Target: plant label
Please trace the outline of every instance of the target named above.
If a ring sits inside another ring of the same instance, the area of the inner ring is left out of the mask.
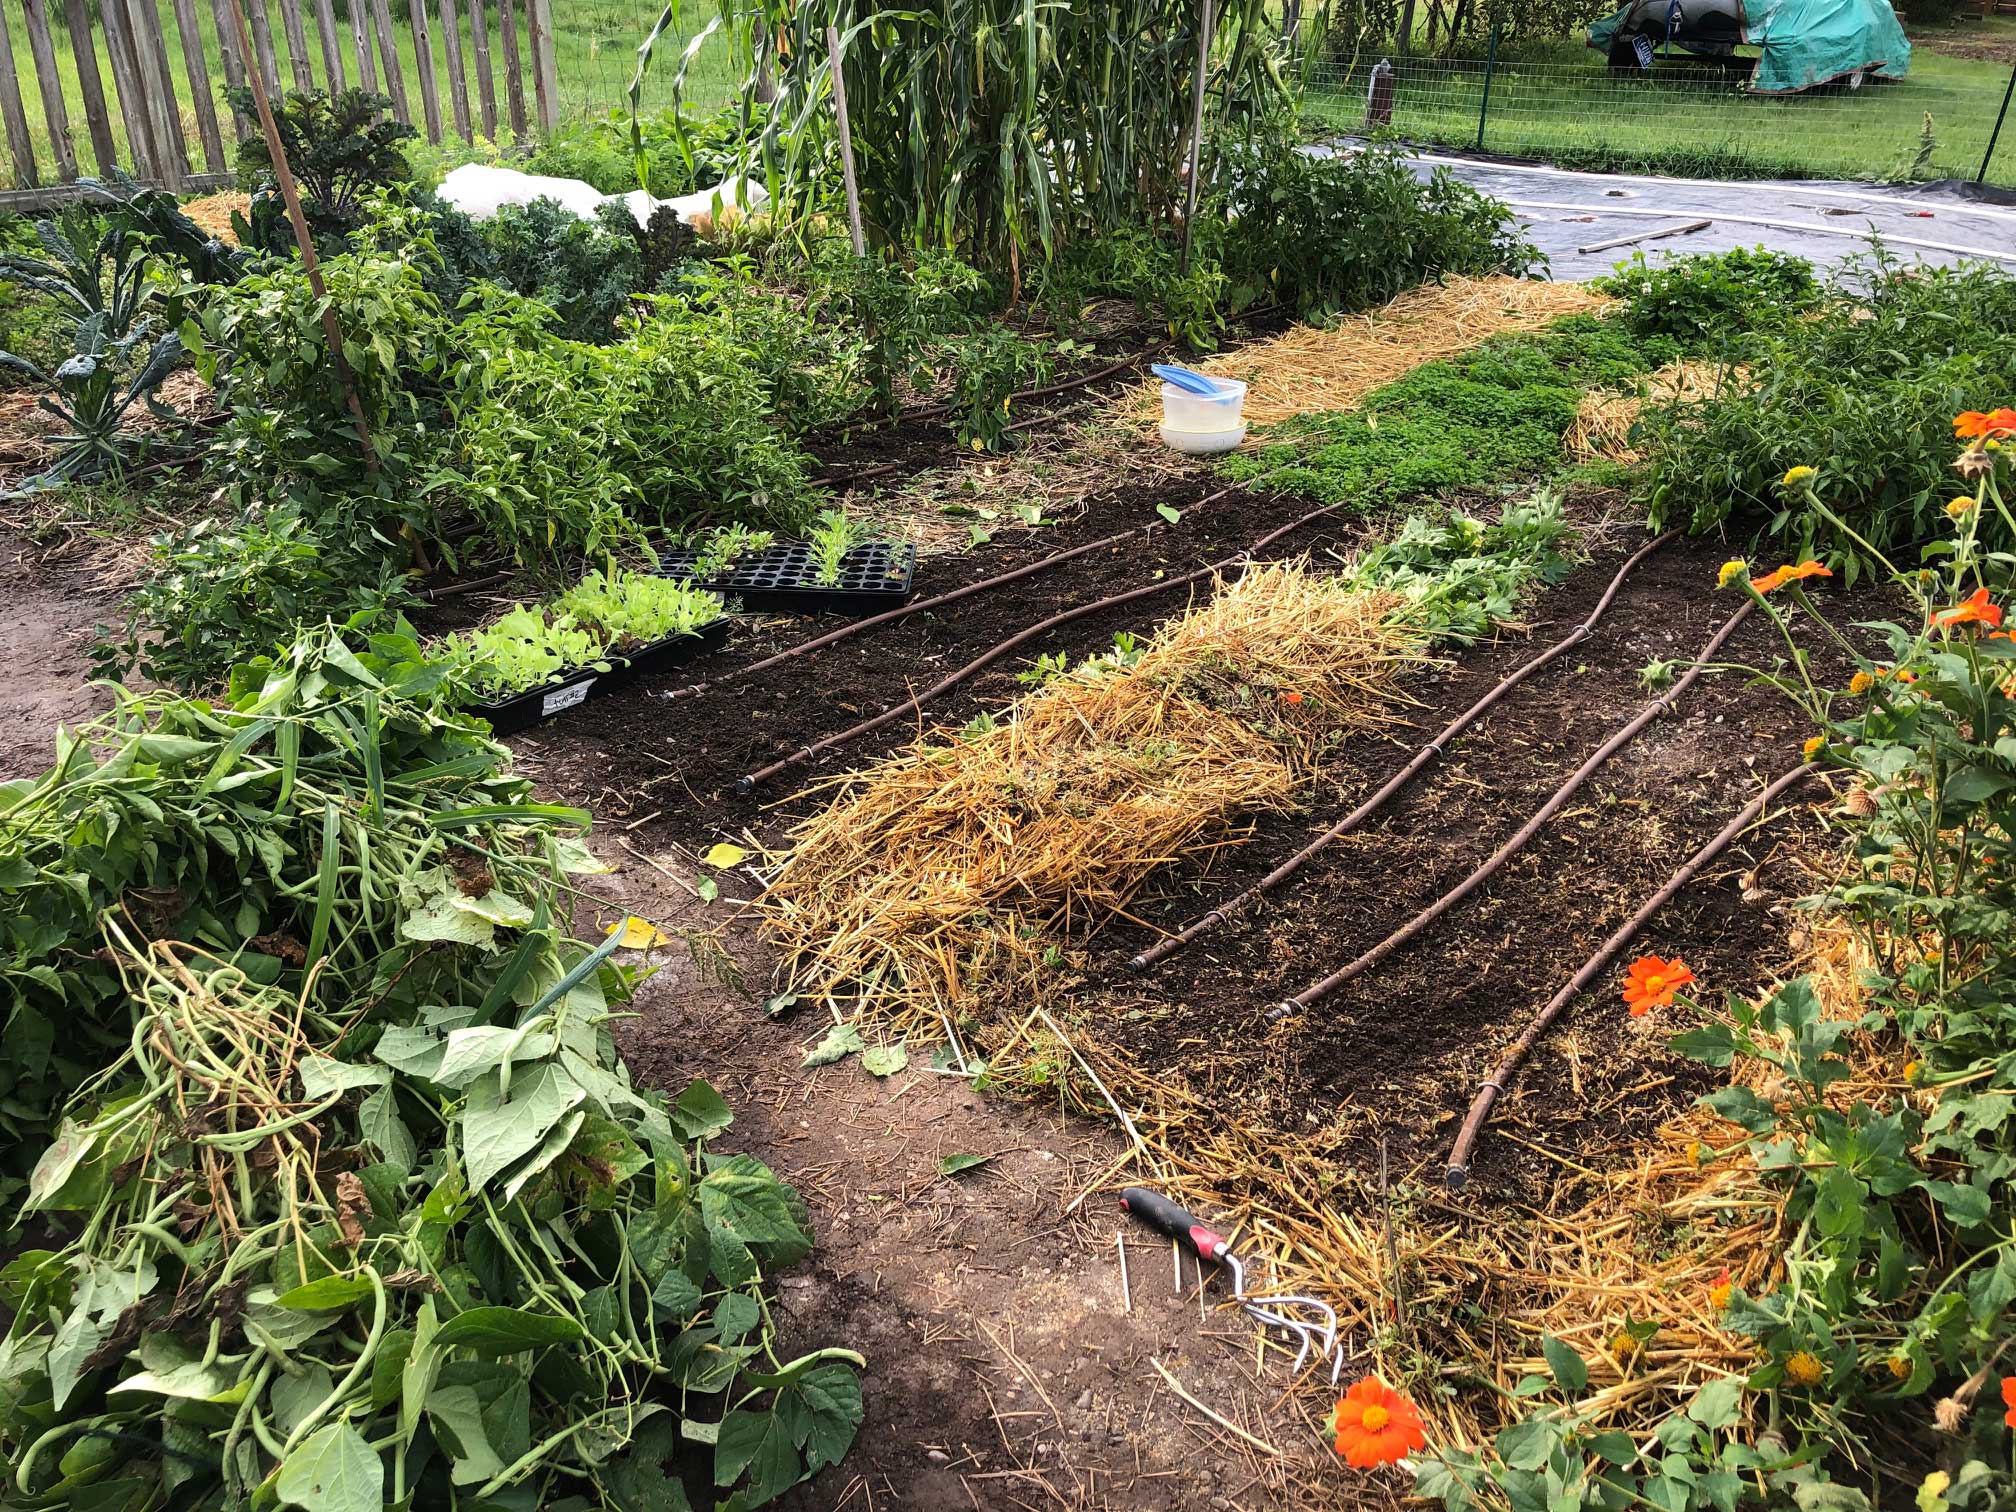
[[[541,705],[542,717],[549,717],[559,712],[578,706],[585,701],[596,680],[591,678],[561,689],[557,689],[545,695]]]

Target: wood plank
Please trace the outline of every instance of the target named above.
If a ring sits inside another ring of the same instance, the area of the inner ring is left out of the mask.
[[[325,77],[328,89],[333,94],[343,91],[348,84],[336,18],[331,0],[313,0],[320,46],[325,67]]]
[[[40,184],[17,74],[5,5],[0,3],[0,116],[4,121],[10,152],[15,168],[16,187],[33,188]]]
[[[559,110],[557,68],[550,0],[529,0],[532,36],[533,62],[541,132],[550,133],[557,129]]]
[[[372,43],[366,0],[348,0],[348,11],[351,27],[353,54],[357,67],[360,87],[371,93],[378,93],[378,82]]]
[[[509,115],[515,140],[522,145],[527,142],[529,134],[520,50],[518,45],[515,12],[519,0],[499,0],[498,11],[500,38],[504,55],[505,77]]]
[[[299,0],[278,0],[289,53],[290,70],[296,90],[303,93],[313,91],[316,87]]]
[[[277,100],[281,93],[280,79],[270,20],[263,0],[246,0],[247,11],[257,63],[257,70],[265,85],[269,100]]]
[[[456,129],[466,142],[472,139],[469,101],[459,21],[455,0],[438,0],[451,102]]]
[[[75,149],[70,137],[68,116],[52,38],[46,0],[24,0],[24,14],[48,131],[59,177],[64,182],[73,182],[78,176]]]
[[[397,46],[397,38],[390,15],[388,0],[368,0],[384,73],[387,94],[393,101],[396,118],[407,124],[412,124],[412,117]]]
[[[150,179],[158,176],[154,124],[139,70],[138,53],[123,0],[100,0],[100,19],[106,35],[107,53],[122,118],[126,127],[133,172],[137,178]]]
[[[226,173],[230,166],[222,136],[205,51],[205,42],[199,23],[194,0],[173,0],[179,38],[184,53],[185,67],[207,170],[213,173]]]
[[[92,24],[86,0],[65,0],[66,25],[78,74],[80,91],[87,127],[100,175],[107,176],[118,162],[116,141],[112,132],[110,107],[106,98],[91,28]]]
[[[492,57],[485,14],[485,0],[469,0],[472,45],[482,132],[486,139],[494,143],[497,137],[497,118]]]
[[[408,0],[416,53],[416,86],[421,96],[428,141],[438,145],[443,139],[441,111],[433,61],[432,43],[425,0]]]
[[[164,187],[178,191],[191,168],[182,126],[180,105],[169,64],[156,0],[127,0],[130,29],[140,67],[140,77],[147,97],[157,155],[156,176]]]
[[[235,37],[235,26],[227,13],[231,0],[212,0],[212,13],[216,23],[221,62],[226,86],[233,91],[243,89],[248,85],[248,61],[240,52]],[[234,105],[233,112],[236,139],[242,142],[252,132],[253,124],[249,117]]]
[[[181,99],[175,95],[175,73],[167,61],[167,34],[161,30],[161,5],[158,0],[127,0],[127,12],[133,16],[133,41],[141,50],[141,77],[145,79],[153,107],[153,141],[173,166],[173,175],[161,174],[161,181],[176,191],[195,168],[190,158],[190,141],[181,130]]]

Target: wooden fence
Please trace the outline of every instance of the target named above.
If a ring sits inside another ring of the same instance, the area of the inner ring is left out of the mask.
[[[520,143],[558,123],[559,95],[550,0],[430,0],[405,0],[411,32],[395,29],[391,0],[347,0],[347,40],[332,0],[242,0],[252,45],[248,57],[235,46],[234,0],[208,0],[208,27],[197,0],[97,0],[95,18],[90,0],[0,0],[0,113],[12,167],[11,182],[0,184],[0,209],[36,208],[75,194],[69,186],[93,168],[80,164],[79,127],[99,175],[118,167],[143,182],[175,190],[216,187],[233,181],[229,138],[244,139],[257,123],[222,104],[218,82],[241,87],[255,67],[277,103],[282,91],[360,87],[389,96],[396,116],[440,143],[448,124],[465,139],[499,139],[501,71],[503,120]],[[33,131],[13,39],[24,26],[43,131]],[[277,9],[288,71],[283,78],[273,29]],[[318,79],[306,31],[313,24],[323,71]],[[530,115],[520,41],[531,63]],[[464,42],[473,58],[474,96],[464,64]],[[110,72],[110,90],[100,67],[101,51]],[[61,25],[51,25],[54,5],[61,6]],[[502,62],[492,51],[492,21]],[[172,49],[163,11],[175,30]]]

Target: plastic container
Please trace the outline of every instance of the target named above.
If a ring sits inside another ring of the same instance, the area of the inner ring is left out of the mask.
[[[870,541],[849,551],[842,559],[837,582],[820,583],[809,545],[801,542],[781,543],[738,559],[729,568],[694,586],[737,600],[750,612],[871,614],[902,605],[911,596],[916,556],[913,542]],[[662,574],[691,582],[697,552],[681,550],[660,553]]]
[[[1243,402],[1247,392],[1247,384],[1229,378],[1213,378],[1221,392],[1210,397],[1194,394],[1165,381],[1161,387],[1162,403],[1161,439],[1173,450],[1196,455],[1216,454],[1236,448],[1244,440]]]
[[[466,704],[463,709],[488,721],[497,737],[519,732],[552,716],[624,686],[644,676],[682,664],[704,653],[719,648],[727,638],[730,622],[724,617],[693,633],[670,637],[610,658],[607,672],[590,667],[572,670],[533,689],[492,702]]]

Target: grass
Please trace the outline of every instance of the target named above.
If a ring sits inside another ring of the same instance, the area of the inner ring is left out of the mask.
[[[1675,172],[1724,177],[1977,178],[2009,79],[2011,64],[1940,54],[1921,37],[1915,40],[1907,79],[1777,98],[1747,95],[1715,69],[1667,62],[1647,78],[1612,78],[1600,57],[1573,40],[1524,48],[1494,66],[1483,136],[1486,150],[1596,169]],[[1474,148],[1484,107],[1485,66],[1480,59],[1401,59],[1397,65],[1393,128],[1409,140]],[[1311,81],[1306,111],[1334,129],[1364,126],[1367,74],[1379,55],[1371,51],[1348,63],[1320,65]],[[1990,183],[2016,185],[2016,127],[2005,126],[1987,175]],[[1969,40],[2016,43],[2016,19],[1999,18],[1968,30]]]
[[[635,62],[635,50],[659,14],[655,0],[552,0],[562,120],[627,108],[626,93]],[[455,131],[437,0],[425,0],[445,140],[438,152],[426,150],[415,41],[404,0],[390,0],[401,66],[416,126],[423,131],[423,145],[411,154],[417,167],[440,169],[472,154]],[[40,175],[45,184],[57,178],[40,90],[24,24],[16,7],[8,29]],[[97,171],[83,115],[76,64],[68,35],[59,25],[54,30],[54,49],[80,173]],[[735,83],[723,38],[710,38],[689,73],[686,101],[702,109],[723,103]],[[183,128],[194,170],[207,171],[188,92],[184,52],[171,9],[161,6],[170,71],[183,104]],[[647,109],[668,107],[684,38],[670,36],[658,49],[643,97]],[[200,0],[196,8],[227,151],[231,152],[231,119],[223,102],[219,44],[211,5]],[[501,141],[509,141],[509,117],[496,0],[485,0]],[[472,129],[481,132],[481,115],[467,1],[459,4],[462,57],[468,84]],[[102,31],[94,30],[93,39],[122,165],[130,166]],[[536,128],[536,98],[523,0],[519,0],[518,36],[528,117]],[[282,86],[292,89],[291,57],[277,4],[268,3]],[[346,0],[334,0],[347,82],[358,84]],[[303,3],[308,57],[318,85],[326,81],[312,7]],[[15,185],[12,159],[0,158],[0,185]],[[688,20],[685,36],[696,34],[703,23]],[[380,59],[380,92],[387,90]]]

